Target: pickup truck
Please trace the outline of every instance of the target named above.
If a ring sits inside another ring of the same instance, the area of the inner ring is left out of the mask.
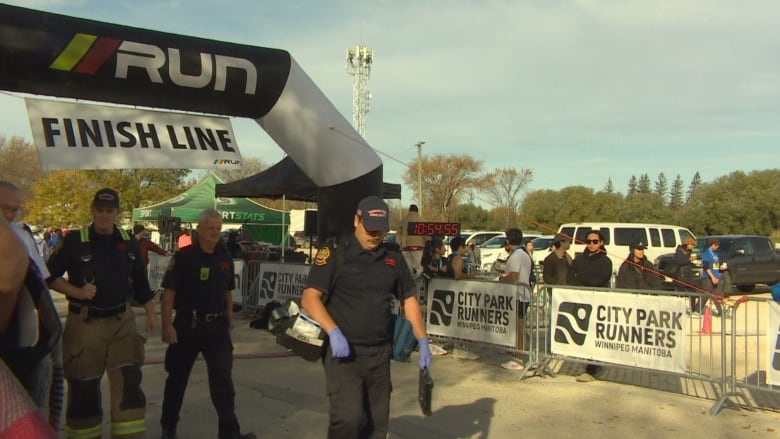
[[[694,274],[697,279],[701,279],[701,255],[709,246],[710,238],[717,238],[720,244],[718,254],[721,262],[726,262],[730,273],[733,287],[727,290],[726,294],[735,289],[740,292],[745,293],[752,292],[756,284],[763,284],[771,286],[780,281],[780,250],[774,248],[772,240],[766,236],[750,235],[713,235],[715,236],[699,237],[692,252],[698,256],[694,262]],[[673,260],[674,253],[660,256],[655,262],[660,271],[665,271],[667,263]]]

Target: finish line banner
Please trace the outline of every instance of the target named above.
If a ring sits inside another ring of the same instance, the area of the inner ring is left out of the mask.
[[[71,103],[25,98],[33,136],[43,170],[68,169],[121,169],[144,168],[227,169],[238,169],[242,167],[242,160],[229,118],[167,112],[90,104]]]
[[[518,284],[461,280],[457,281],[434,278],[428,283],[428,313],[426,329],[429,335],[435,335],[458,338],[510,347],[516,347],[517,304],[515,299],[518,288]]]
[[[631,366],[675,372],[685,372],[685,346],[687,322],[684,299],[671,296],[655,296],[617,293],[613,291],[578,290],[567,288],[554,288],[552,294],[551,322],[554,322],[551,345],[552,353]]]

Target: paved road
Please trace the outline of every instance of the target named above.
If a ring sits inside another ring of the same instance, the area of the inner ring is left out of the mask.
[[[497,366],[508,357],[497,350],[482,350],[480,360],[460,360],[449,355],[435,358],[432,371],[435,381],[434,415],[422,417],[416,398],[417,369],[415,364],[392,363],[394,389],[391,407],[390,438],[513,438],[518,437],[577,438],[630,437],[634,438],[685,437],[729,438],[780,438],[780,412],[769,410],[755,411],[726,409],[714,417],[707,414],[715,401],[689,395],[710,395],[715,389],[689,389],[679,379],[651,373],[607,368],[602,380],[590,383],[577,383],[574,377],[582,368],[574,363],[556,364],[557,378],[531,377],[519,382],[517,372],[506,371]],[[235,360],[234,365],[237,411],[243,429],[268,438],[322,438],[326,436],[328,404],[324,394],[324,377],[320,365],[289,356],[267,332],[249,328],[247,318],[241,317],[234,332]],[[192,373],[179,428],[180,438],[216,438],[216,416],[208,395],[205,364],[199,360]],[[159,418],[165,375],[162,363],[165,347],[157,333],[148,339],[147,346],[147,364],[144,368],[144,388],[148,398],[147,425],[149,438],[160,437]],[[108,413],[106,392],[103,410]]]

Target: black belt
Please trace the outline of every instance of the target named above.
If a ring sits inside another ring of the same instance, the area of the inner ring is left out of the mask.
[[[87,308],[87,314],[88,318],[107,318],[116,316],[125,312],[127,308],[127,304],[125,303],[112,307],[103,308],[76,304],[74,303],[69,303],[68,306],[69,313],[80,314],[83,308]]]
[[[225,316],[225,312],[221,312],[205,313],[195,312],[195,320],[202,322],[209,323],[221,318]]]

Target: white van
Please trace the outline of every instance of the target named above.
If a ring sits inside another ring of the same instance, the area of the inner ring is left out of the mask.
[[[632,223],[584,222],[563,224],[558,228],[558,233],[573,238],[571,249],[572,257],[584,251],[587,234],[592,230],[600,230],[604,237],[606,250],[613,263],[613,272],[616,273],[629,254],[629,245],[635,242],[644,242],[647,246],[644,254],[651,263],[660,255],[674,252],[677,246],[684,242],[689,237],[696,238],[689,230],[683,227],[671,225]]]

